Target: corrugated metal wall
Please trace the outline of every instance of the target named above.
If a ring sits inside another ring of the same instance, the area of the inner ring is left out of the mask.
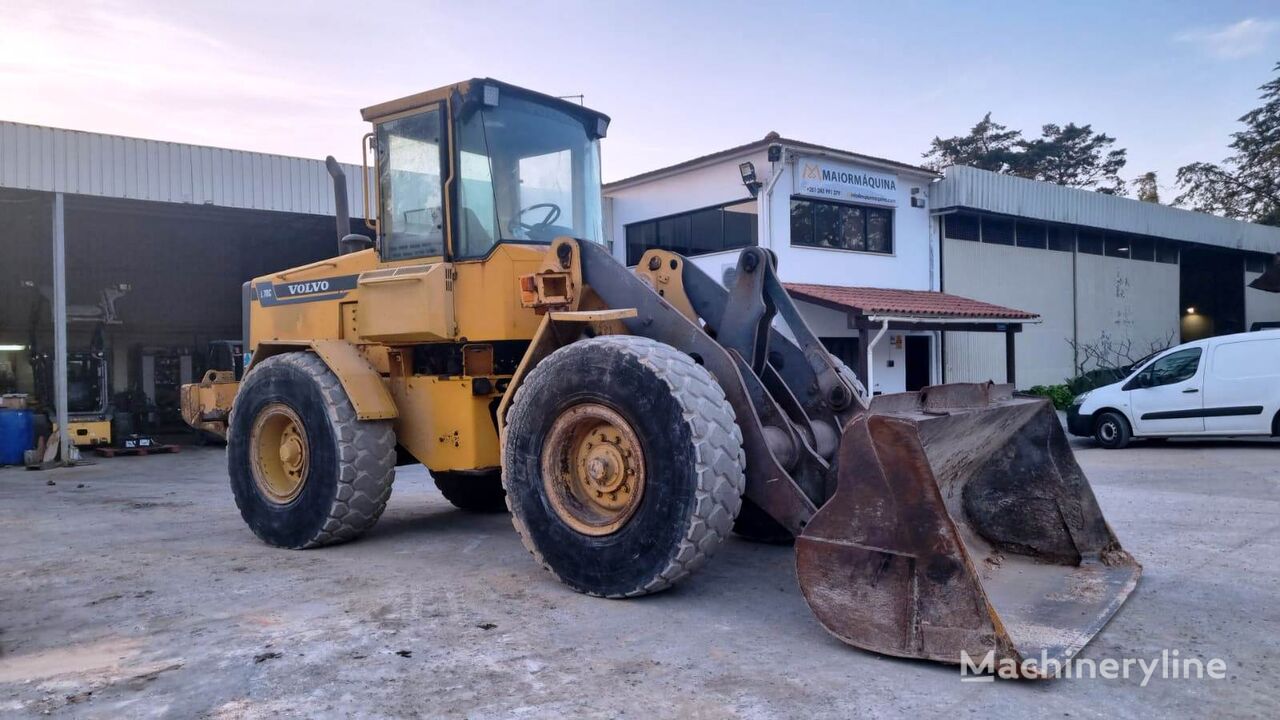
[[[944,287],[946,292],[1036,313],[1041,316],[1040,324],[1025,324],[1015,340],[1018,386],[1025,388],[1033,385],[1057,383],[1071,374],[1072,354],[1068,341],[1072,336],[1072,253],[1011,247],[950,239],[946,239],[944,250]],[[1004,381],[1005,341],[1003,334],[946,332],[946,377],[949,382]]]
[[[930,201],[934,211],[961,207],[1026,218],[1078,225],[1252,251],[1272,253],[1280,252],[1280,228],[1258,225],[1185,210],[1000,174],[964,166],[957,166],[946,169],[946,177],[930,189]]]
[[[0,187],[108,197],[323,215],[334,213],[332,184],[323,161],[68,130],[0,121]],[[360,167],[343,163],[348,181],[349,203],[353,217],[365,217]]]
[[[947,292],[1039,313],[1043,322],[1026,326],[1016,340],[1017,386],[1024,389],[1037,384],[1056,384],[1074,375],[1074,355],[1070,341],[1074,336],[1083,344],[1095,344],[1105,335],[1116,343],[1130,342],[1134,360],[1145,354],[1153,343],[1178,342],[1180,274],[1178,265],[1085,254],[1077,254],[1073,290],[1072,253],[947,239],[944,249],[944,287]],[[1004,337],[994,334],[948,332],[946,342],[947,382],[978,382],[1004,378]]]
[[[1280,294],[1268,292],[1251,288],[1245,288],[1245,309],[1246,329],[1256,322],[1280,322]],[[1251,282],[1259,277],[1261,273],[1245,272],[1245,283]]]

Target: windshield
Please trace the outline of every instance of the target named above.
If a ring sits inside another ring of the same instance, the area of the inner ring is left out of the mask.
[[[463,117],[459,125],[458,243],[454,253],[459,258],[484,256],[498,241],[547,242],[564,235],[594,242],[603,241],[598,141],[589,136],[581,120],[563,111],[504,92],[497,107],[481,106]]]

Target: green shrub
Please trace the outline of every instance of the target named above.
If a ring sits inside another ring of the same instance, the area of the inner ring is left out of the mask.
[[[1069,407],[1075,395],[1066,383],[1048,386],[1042,385],[1033,386],[1028,391],[1029,394],[1041,396],[1049,398],[1057,409],[1065,410]]]
[[[1073,395],[1078,395],[1093,389],[1117,382],[1125,378],[1129,372],[1129,368],[1101,368],[1088,371],[1065,381],[1065,385]]]

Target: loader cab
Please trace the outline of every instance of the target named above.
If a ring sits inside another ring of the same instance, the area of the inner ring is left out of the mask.
[[[608,117],[572,103],[489,79],[478,79],[364,109],[362,115],[376,126],[366,140],[375,157],[374,178],[378,218],[372,227],[377,232],[379,255],[384,262],[434,258],[455,261],[485,259],[500,243],[547,244],[560,235],[603,243],[599,141],[606,133]]]

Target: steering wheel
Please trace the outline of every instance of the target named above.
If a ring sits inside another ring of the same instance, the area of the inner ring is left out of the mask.
[[[509,230],[514,234],[518,228],[524,230],[527,235],[539,229],[552,225],[562,214],[561,208],[554,203],[547,202],[535,204],[520,210],[518,214],[510,223]],[[523,220],[525,215],[538,209],[546,209],[546,214],[541,220],[533,223],[528,223]]]

